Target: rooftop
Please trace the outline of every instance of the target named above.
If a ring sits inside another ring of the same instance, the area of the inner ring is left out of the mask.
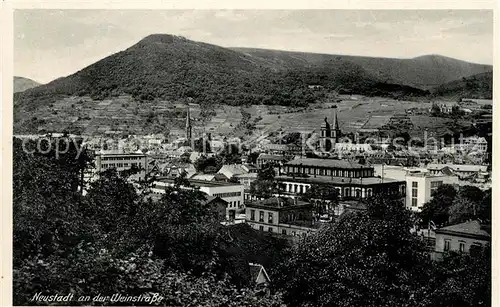
[[[283,156],[279,155],[263,154],[264,153],[260,154],[258,158],[256,159],[260,159],[275,160],[287,160],[287,158]]]
[[[257,207],[274,208],[278,209],[285,208],[295,208],[299,207],[310,206],[310,203],[305,201],[297,200],[296,203],[293,199],[286,197],[273,197],[263,200],[253,201],[247,204],[246,203],[246,207]]]
[[[308,183],[341,184],[339,185],[345,184],[368,185],[380,184],[384,183],[394,183],[398,182],[402,183],[406,182],[393,179],[387,178],[370,177],[364,178],[357,178],[335,177],[328,176],[304,177],[280,176],[277,176],[276,179],[283,181],[301,182]]]
[[[299,158],[290,161],[285,164],[288,165],[294,165],[311,166],[331,168],[355,169],[360,168],[370,168],[372,167],[362,165],[356,162],[346,160],[328,159],[306,158]]]
[[[239,183],[224,182],[218,181],[207,181],[203,180],[189,179],[190,184],[197,187],[208,187],[229,186],[241,186],[241,184]],[[167,177],[159,177],[156,182],[174,183],[175,178]]]
[[[206,200],[202,203],[204,204],[208,204],[215,200],[216,199],[217,199],[222,202],[227,203],[226,201],[221,198],[217,196],[207,196],[209,195],[205,196],[206,198]]]
[[[487,170],[487,166],[483,165],[461,164],[428,164],[427,167],[430,170],[441,170],[446,167],[447,167],[454,171],[465,171],[470,172],[485,171]]]
[[[118,150],[102,150],[98,152],[95,154],[100,155],[107,155],[105,156],[111,155],[130,156],[147,156],[143,153],[135,152],[126,152]]]
[[[492,236],[482,228],[480,222],[476,220],[473,221],[466,222],[459,224],[453,225],[441,228],[436,230],[437,233],[448,233],[460,235],[466,235],[479,236],[489,238]]]

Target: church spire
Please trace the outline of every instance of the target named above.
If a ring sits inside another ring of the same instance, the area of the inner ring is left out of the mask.
[[[332,118],[333,122],[332,125],[335,130],[340,130],[339,127],[337,115],[337,107],[335,104],[333,107],[334,111],[333,109],[333,120]]]
[[[192,129],[190,115],[190,110],[188,105],[187,109],[186,124],[185,130],[186,128],[186,137],[189,142],[191,141],[192,133]]]

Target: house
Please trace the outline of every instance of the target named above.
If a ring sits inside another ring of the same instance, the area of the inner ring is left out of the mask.
[[[436,174],[438,175],[443,173],[443,171],[447,168],[452,171],[458,176],[460,180],[466,180],[471,178],[475,176],[479,176],[479,177],[483,176],[488,173],[488,167],[485,165],[460,164],[437,164],[431,163],[427,165],[428,171],[432,174]]]
[[[459,144],[461,150],[464,151],[474,151],[479,152],[485,154],[488,150],[488,143],[484,137],[472,136],[474,137],[469,137],[461,139],[461,144]]]
[[[491,242],[491,235],[489,231],[486,230],[489,229],[476,220],[466,222],[441,228],[435,230],[436,241],[434,259],[442,259],[443,253],[453,251],[463,253],[473,253],[480,249]]]
[[[219,175],[223,176],[229,180],[236,180],[244,186],[245,190],[249,190],[251,183],[255,181],[257,177],[258,168],[252,165],[248,164],[233,164],[229,165],[223,165],[218,172]]]
[[[433,192],[442,184],[458,184],[458,177],[446,170],[439,174],[432,174],[428,172],[408,172],[406,176],[406,205],[407,209],[417,212],[421,211],[424,204],[432,199]]]
[[[441,113],[449,114],[452,113],[453,109],[453,107],[458,107],[458,103],[454,102],[441,102],[443,103],[438,103],[434,104],[430,107],[429,108],[429,112],[432,112],[432,109],[434,105],[437,105]]]
[[[193,164],[179,163],[175,163],[167,162],[165,163],[160,163],[155,166],[156,174],[162,176],[175,177],[179,176],[184,173],[185,175],[186,173],[186,178],[190,178],[196,174],[196,169]]]
[[[251,173],[249,172],[257,173],[257,169],[253,167],[249,167],[245,165],[241,164],[227,164],[222,166],[218,172],[220,174],[224,175],[227,179],[231,179],[237,175],[246,174]]]
[[[238,182],[244,186],[245,191],[248,191],[250,188],[252,183],[257,180],[258,174],[256,173],[249,173],[245,174],[242,174],[236,175],[232,178],[235,178]]]
[[[236,210],[242,207],[244,203],[244,190],[242,185],[235,183],[215,181],[211,181],[188,179],[190,186],[181,187],[187,189],[198,189],[209,196],[215,196],[220,198],[227,202],[226,215],[227,219],[234,219],[236,215]],[[152,193],[159,194],[165,193],[165,187],[174,186],[175,178],[169,177],[159,177],[153,184]]]
[[[203,154],[199,152],[190,152],[189,156],[189,160],[191,163],[195,163],[197,160],[201,158]]]
[[[141,179],[144,179],[146,174],[148,170],[148,160],[147,155],[140,153],[126,153],[122,151],[112,150],[106,151],[102,150],[104,151],[97,152],[95,158],[95,167],[97,174],[107,169],[113,168],[117,170],[118,172],[131,169],[132,167],[136,167],[140,170],[139,175]]]
[[[261,153],[258,157],[256,163],[257,161],[257,166],[260,168],[267,164],[276,165],[281,165],[290,159],[284,156],[268,154]]]
[[[189,178],[195,180],[214,181],[227,181],[226,177],[220,174],[197,174]]]
[[[206,196],[206,200],[202,202],[203,205],[208,206],[214,211],[216,212],[218,217],[219,217],[220,221],[224,221],[226,218],[226,210],[228,203],[224,200],[221,198],[217,196]]]
[[[273,197],[265,200],[259,200],[246,203],[245,213],[246,223],[250,225],[254,229],[287,236],[300,236],[316,231],[320,224],[313,223],[312,204],[298,200],[294,200],[284,197]]]
[[[253,263],[249,263],[250,271],[250,275],[251,281],[255,286],[257,288],[263,288],[268,286],[270,282],[270,279],[265,269],[262,265]]]

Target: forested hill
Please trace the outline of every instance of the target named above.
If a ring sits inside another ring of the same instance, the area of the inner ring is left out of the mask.
[[[40,85],[41,84],[33,80],[27,78],[16,76],[14,76],[13,85],[13,89],[14,93],[25,91],[25,90],[36,87]]]
[[[288,68],[302,68],[312,66],[323,66],[333,61],[342,62],[348,62],[360,66],[368,73],[384,82],[411,86],[423,89],[430,89],[436,86],[461,78],[485,72],[492,71],[492,66],[472,63],[467,62],[439,55],[426,55],[414,58],[405,59],[340,55],[310,53],[248,48],[230,48],[233,50],[241,52],[256,59],[267,61],[268,65],[274,65],[278,67],[284,66]]]
[[[396,97],[426,95],[426,91],[385,81],[357,63],[333,57],[327,61],[300,66],[295,65],[270,63],[269,60],[226,48],[204,43],[192,41],[178,36],[156,34],[148,36],[129,48],[107,57],[67,77],[57,79],[45,85],[15,95],[16,106],[27,105],[35,109],[37,104],[50,104],[56,97],[76,95],[89,95],[94,98],[99,99],[121,94],[130,94],[141,100],[151,100],[157,97],[164,99],[173,100],[190,97],[200,104],[221,103],[234,105],[249,104],[257,104],[304,105],[315,100],[314,92],[307,85],[322,85],[328,90],[336,90],[340,92]]]
[[[492,99],[493,72],[489,72],[483,73],[467,77],[444,84],[438,87],[434,90],[434,94],[437,96],[452,98],[464,98],[487,99]]]

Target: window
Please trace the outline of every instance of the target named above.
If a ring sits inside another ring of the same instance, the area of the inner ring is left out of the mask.
[[[251,214],[250,218],[253,222],[255,219],[255,210],[251,209],[253,210],[250,210],[250,216]]]
[[[238,207],[240,207],[240,201],[237,201]]]
[[[264,231],[264,227],[263,226],[259,226],[259,230],[262,231]]]
[[[471,246],[469,251],[472,256],[478,255],[482,248],[482,244],[477,242],[474,242]]]
[[[367,197],[371,197],[372,195],[372,189],[370,188],[368,189],[367,189],[366,193]]]
[[[286,229],[282,229],[282,233],[283,235],[287,235],[287,233]]]
[[[433,195],[439,186],[443,184],[443,182],[441,181],[433,181],[435,182],[431,182],[431,196]]]
[[[459,242],[459,251],[461,252],[465,252],[465,242]]]
[[[269,224],[273,224],[273,214],[274,213],[270,212],[268,214],[268,222]]]
[[[273,227],[268,227],[268,232],[273,232]]]
[[[445,240],[444,245],[444,251],[449,251],[450,249],[450,242],[451,244],[450,240]]]
[[[417,206],[418,198],[418,182],[413,181],[412,184],[412,190],[411,195],[412,207],[416,207]]]
[[[260,211],[259,214],[259,222],[264,222],[264,211]]]

